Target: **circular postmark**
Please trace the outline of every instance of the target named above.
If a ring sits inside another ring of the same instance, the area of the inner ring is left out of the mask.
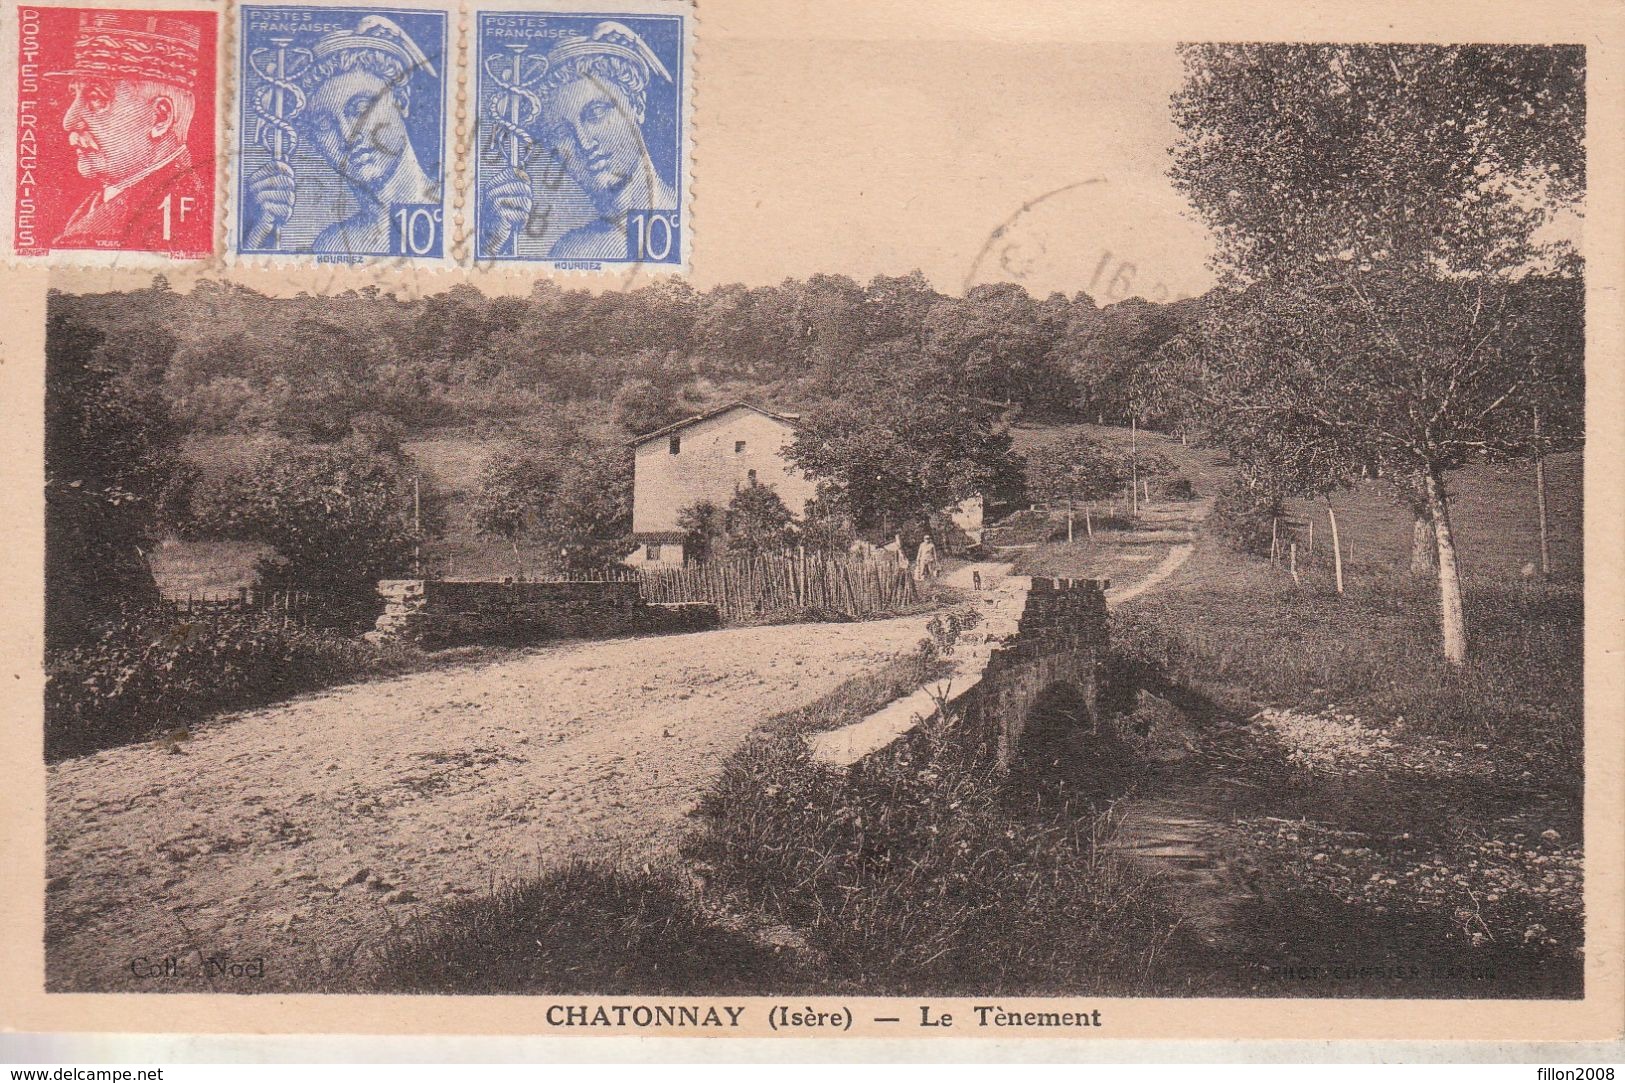
[[[1188,216],[1186,208],[1165,182],[1131,185],[1096,175],[1065,184],[1028,199],[996,225],[974,257],[962,283],[966,292],[979,285],[1005,281],[1021,284],[1037,297],[1058,291],[1068,295],[1081,290],[1103,306],[1136,297],[1159,304],[1201,294],[1212,284],[1206,265],[1208,242],[1205,230]]]

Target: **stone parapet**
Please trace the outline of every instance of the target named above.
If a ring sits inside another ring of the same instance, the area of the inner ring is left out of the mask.
[[[938,712],[944,699],[950,712],[959,716],[965,739],[974,742],[1002,766],[1009,766],[1017,753],[1030,710],[1044,692],[1061,684],[1071,687],[1093,721],[1096,716],[1097,669],[1107,647],[1106,580],[1010,576],[1001,572],[984,574],[985,588],[976,594],[984,618],[955,648],[951,675],[894,702],[851,726],[811,736],[809,741],[814,760],[836,767],[847,767],[893,745]]]

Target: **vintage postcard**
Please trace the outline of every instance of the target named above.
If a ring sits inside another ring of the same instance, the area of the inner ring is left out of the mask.
[[[17,245],[0,281],[5,677],[1,1027],[36,1030],[531,1034],[573,1038],[1096,1039],[1618,1039],[1622,1023],[1622,774],[1619,487],[1625,7],[1593,4],[1276,10],[1262,5],[630,3],[8,7],[22,38],[0,85],[28,88],[3,139]]]

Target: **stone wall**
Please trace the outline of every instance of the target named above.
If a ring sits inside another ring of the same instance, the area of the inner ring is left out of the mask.
[[[640,633],[692,631],[716,627],[720,623],[715,607],[704,605],[654,605],[644,602],[637,582],[500,582],[432,580],[385,580],[377,587],[386,609],[367,638],[376,641],[398,640],[434,647],[468,644],[521,645],[563,638],[597,638]]]

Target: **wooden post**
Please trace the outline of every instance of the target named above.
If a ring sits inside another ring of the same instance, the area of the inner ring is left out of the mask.
[[[1297,550],[1296,541],[1290,543],[1289,556],[1289,566],[1291,575],[1295,583],[1301,582],[1296,568],[1296,554]]]
[[[1074,518],[1073,501],[1070,493],[1067,498],[1067,542],[1070,544],[1074,542]]]
[[[1335,580],[1336,584],[1336,592],[1341,595],[1344,591],[1343,569],[1338,526],[1334,510],[1328,497],[1327,505],[1331,534],[1331,542],[1333,546]]]
[[[1308,525],[1308,533],[1307,552],[1312,555],[1314,547],[1314,537],[1315,527],[1314,520],[1311,518]],[[1330,505],[1328,500],[1328,508],[1330,511]]]
[[[1138,512],[1138,484],[1137,461],[1137,418],[1131,415],[1131,479],[1130,484],[1131,506],[1131,514],[1137,518]]]
[[[1085,505],[1085,516],[1086,532],[1091,541],[1094,536],[1092,526],[1091,510],[1089,505]]]
[[[1535,472],[1537,503],[1539,525],[1540,568],[1543,575],[1550,575],[1550,558],[1547,509],[1543,455],[1540,444],[1540,414],[1538,405],[1534,408],[1533,419],[1533,434],[1535,438]]]
[[[1277,561],[1279,548],[1279,536],[1278,527],[1279,521],[1278,517],[1272,517],[1272,534],[1270,554],[1270,559],[1273,564]]]

